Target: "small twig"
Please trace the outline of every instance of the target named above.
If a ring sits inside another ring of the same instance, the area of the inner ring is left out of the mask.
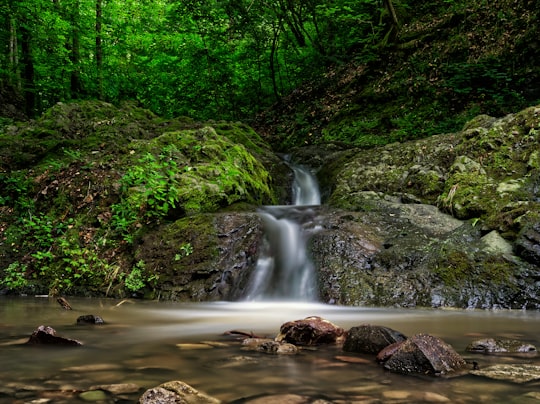
[[[230,330],[232,331],[228,331],[224,332],[224,335],[237,335],[244,336],[250,338],[264,338],[266,337],[256,335],[252,332],[247,332],[235,330]]]
[[[59,297],[58,296],[57,301],[65,310],[72,310],[72,308],[68,301],[64,298],[63,297]]]

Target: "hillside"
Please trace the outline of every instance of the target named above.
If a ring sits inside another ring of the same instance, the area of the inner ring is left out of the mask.
[[[461,128],[466,121],[479,114],[487,114],[498,117],[537,103],[540,98],[540,64],[539,7],[537,1],[523,1],[497,0],[487,4],[482,1],[462,2],[447,2],[437,7],[430,2],[418,2],[414,10],[399,10],[404,23],[397,37],[388,46],[374,47],[372,60],[364,64],[365,55],[352,54],[350,62],[332,65],[322,79],[314,80],[298,88],[278,103],[258,116],[253,125],[258,132],[266,136],[277,149],[286,150],[292,146],[330,142],[341,142],[358,146],[370,146],[425,137],[433,134],[453,132]]]

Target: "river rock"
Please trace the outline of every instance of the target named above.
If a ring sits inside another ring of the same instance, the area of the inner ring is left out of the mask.
[[[493,353],[519,353],[536,354],[537,350],[535,346],[515,339],[505,339],[483,338],[471,342],[466,348],[467,351],[471,352],[488,354]]]
[[[275,340],[279,342],[286,342],[297,345],[315,345],[319,344],[340,342],[344,336],[344,329],[336,325],[329,321],[317,316],[313,316],[300,320],[292,321],[282,324],[280,331]]]
[[[397,352],[397,351],[404,342],[405,340],[401,341],[399,341],[387,346],[380,351],[377,355],[376,358],[377,362],[382,363],[386,362],[393,354]]]
[[[243,402],[246,404],[273,404],[277,403],[284,404],[304,404],[308,403],[321,404],[325,404],[329,402],[322,400],[313,401],[310,397],[293,394],[277,394],[275,395],[269,395],[260,397],[252,398],[248,398]]]
[[[83,315],[78,317],[77,319],[77,323],[78,325],[91,324],[100,325],[104,324],[104,320],[99,316],[98,316],[91,314],[86,314],[88,315]]]
[[[388,370],[405,374],[443,375],[460,370],[465,367],[466,363],[464,359],[448,344],[436,337],[428,334],[417,334],[403,342],[392,356],[385,362],[384,367]]]
[[[145,391],[139,400],[139,404],[156,404],[175,403],[198,404],[219,404],[221,401],[213,397],[207,395],[199,391],[187,384],[181,381],[170,381]]]
[[[294,354],[298,353],[298,348],[294,345],[289,343],[283,342],[279,342],[271,339],[259,338],[247,338],[242,342],[243,348],[254,350],[265,353],[274,354]]]
[[[41,325],[34,331],[27,342],[27,344],[34,345],[53,345],[76,346],[80,346],[83,344],[81,342],[76,340],[62,337],[56,335],[56,331],[52,327]]]
[[[407,337],[399,332],[390,328],[382,326],[368,324],[364,324],[359,326],[353,327],[347,332],[343,346],[343,351],[371,354],[377,354],[384,348],[394,343],[404,341]]]
[[[525,383],[536,380],[540,380],[540,366],[528,364],[498,364],[481,369],[469,371],[473,375],[486,377],[491,379],[508,381],[515,383]]]

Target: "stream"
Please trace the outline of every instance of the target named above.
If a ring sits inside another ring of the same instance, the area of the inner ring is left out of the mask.
[[[322,398],[332,402],[359,402],[404,403],[425,402],[425,394],[436,394],[447,398],[452,403],[524,403],[525,394],[540,394],[540,384],[535,382],[520,385],[468,375],[449,379],[406,376],[385,372],[371,356],[344,352],[337,346],[323,346],[292,356],[281,356],[243,350],[240,341],[231,335],[224,335],[225,331],[240,330],[271,337],[278,333],[280,325],[287,321],[318,315],[346,329],[364,323],[380,324],[396,329],[409,336],[422,332],[437,336],[449,343],[468,361],[476,361],[481,368],[493,363],[528,363],[540,365],[538,357],[491,356],[465,353],[465,348],[471,340],[482,336],[515,338],[540,346],[540,313],[533,311],[495,311],[416,309],[387,309],[356,307],[343,307],[313,303],[285,302],[229,302],[193,304],[151,301],[71,298],[72,311],[63,310],[53,298],[0,296],[0,403],[27,403],[49,397],[52,403],[82,403],[79,393],[97,386],[122,383],[133,383],[140,387],[138,391],[112,396],[103,402],[136,402],[145,390],[171,380],[181,380],[198,389],[227,403],[242,403],[246,398],[264,394],[296,394]],[[24,345],[31,333],[41,324],[52,326],[58,335],[81,340],[83,347],[40,347]],[[76,325],[77,316],[93,313],[102,317],[106,324],[98,326]],[[405,394],[414,398],[395,400]]]

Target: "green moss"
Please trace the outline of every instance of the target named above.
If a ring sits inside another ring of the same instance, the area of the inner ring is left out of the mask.
[[[213,128],[208,126],[197,129],[169,132],[147,142],[137,142],[133,144],[134,155],[141,156],[131,166],[122,179],[122,198],[120,203],[113,206],[116,228],[126,235],[131,233],[136,222],[148,219],[174,219],[187,215],[205,212],[213,212],[241,201],[257,205],[275,203],[277,199],[270,187],[271,179],[267,170],[245,147],[217,134]]]
[[[261,154],[268,153],[269,147],[253,129],[244,123],[235,123],[220,121],[221,122],[211,123],[217,134],[221,136],[224,136],[235,143],[242,144],[250,153]]]
[[[465,251],[449,248],[447,252],[443,252],[439,264],[433,269],[433,273],[448,287],[457,288],[474,285],[476,283],[479,287],[481,284],[498,285],[503,285],[507,286],[512,283],[508,281],[515,275],[515,270],[514,265],[500,256],[489,256],[482,260],[469,254]]]
[[[463,220],[485,216],[496,197],[496,187],[487,176],[477,172],[456,172],[446,181],[445,188],[445,192],[439,197],[438,202],[440,208],[447,211],[456,217]]]

